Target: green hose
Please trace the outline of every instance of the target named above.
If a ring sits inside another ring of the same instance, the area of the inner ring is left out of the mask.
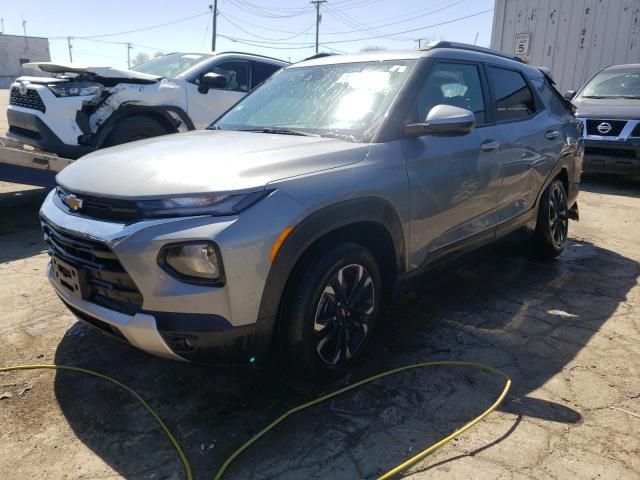
[[[238,457],[258,440],[289,417],[294,414],[337,396],[361,387],[376,380],[410,370],[433,366],[457,366],[468,367],[482,370],[502,376],[505,380],[505,385],[500,395],[492,405],[478,416],[455,431],[379,477],[378,480],[384,480],[389,479],[403,471],[452,440],[452,439],[473,427],[498,407],[509,391],[511,384],[511,379],[502,371],[480,363],[464,361],[433,361],[431,362],[422,362],[389,370],[370,377],[301,405],[294,407],[283,414],[243,444],[228,457],[215,475],[214,480],[220,480],[228,468]],[[109,376],[84,368],[59,365],[19,365],[0,368],[0,372],[43,369],[72,371],[82,373],[103,379],[123,389],[132,395],[152,416],[158,423],[176,450],[184,467],[186,479],[193,480],[192,470],[187,457],[179,443],[168,427],[152,407],[133,389]]]

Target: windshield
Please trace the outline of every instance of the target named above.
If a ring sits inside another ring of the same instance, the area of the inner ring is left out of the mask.
[[[212,57],[212,55],[200,54],[172,53],[154,59],[131,68],[131,70],[139,72],[163,77],[174,78],[195,65],[207,59]]]
[[[640,70],[626,70],[624,71],[606,71],[598,74],[591,80],[581,93],[579,97],[590,98],[640,98]]]
[[[383,61],[324,65],[287,68],[272,78],[219,119],[211,128],[262,131],[269,133],[299,133],[342,138],[353,141],[365,141],[368,132],[378,125],[416,60]]]

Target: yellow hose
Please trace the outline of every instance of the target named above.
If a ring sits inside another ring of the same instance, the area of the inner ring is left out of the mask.
[[[443,439],[423,450],[411,458],[380,476],[377,480],[384,480],[389,479],[403,471],[477,424],[498,407],[507,394],[512,383],[510,377],[500,370],[477,362],[461,361],[432,361],[430,362],[422,362],[386,371],[370,377],[301,405],[294,407],[283,414],[243,444],[229,456],[215,475],[214,480],[220,480],[231,464],[245,451],[259,439],[293,414],[379,379],[409,370],[433,366],[461,366],[484,370],[501,376],[507,381],[500,395],[492,405],[478,416]],[[154,418],[159,424],[177,451],[184,466],[186,476],[188,480],[192,480],[193,476],[189,462],[184,452],[178,442],[169,429],[159,416],[145,400],[131,388],[109,376],[90,370],[76,367],[53,365],[23,365],[0,368],[0,372],[6,372],[20,370],[42,369],[65,370],[88,374],[108,381],[124,389],[137,399]]]

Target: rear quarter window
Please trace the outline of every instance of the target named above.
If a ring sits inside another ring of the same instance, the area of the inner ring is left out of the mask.
[[[548,80],[545,77],[544,81],[535,80],[532,82],[536,90],[549,112],[556,117],[568,117],[573,116],[571,104],[561,96],[554,86],[550,84]]]

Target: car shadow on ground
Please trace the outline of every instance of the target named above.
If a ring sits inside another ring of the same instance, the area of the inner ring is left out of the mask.
[[[0,193],[0,237],[3,247],[0,251],[0,263],[32,256],[46,250],[46,246],[43,240],[42,231],[40,227],[38,214],[40,206],[45,199],[48,189],[26,189],[20,191]]]
[[[581,186],[581,190],[594,193],[609,194],[633,197],[634,198],[640,198],[640,176],[617,175],[597,174],[583,174]]]
[[[570,374],[574,358],[594,335],[602,335],[601,327],[625,299],[627,292],[636,284],[640,271],[639,263],[588,243],[573,241],[557,263],[538,263],[514,251],[488,254],[463,267],[435,272],[423,286],[390,306],[367,355],[351,375],[333,383],[321,383],[312,378],[294,378],[276,364],[229,368],[201,366],[157,359],[105,337],[77,322],[65,335],[56,352],[56,363],[94,369],[112,376],[134,388],[158,410],[185,449],[198,478],[211,478],[217,467],[248,438],[290,408],[374,373],[418,361],[448,359],[480,361],[504,370],[513,378],[513,389],[500,409],[515,414],[514,422],[497,434],[494,443],[511,435],[524,415],[562,423],[578,423],[582,417],[567,400],[538,390],[558,374]],[[491,404],[502,389],[502,380],[488,374],[457,368],[418,370],[385,379],[294,416],[241,456],[226,478],[319,478],[374,478],[464,424]],[[132,399],[108,383],[73,373],[58,372],[54,390],[63,413],[78,438],[125,478],[183,478],[178,457],[151,417]]]

